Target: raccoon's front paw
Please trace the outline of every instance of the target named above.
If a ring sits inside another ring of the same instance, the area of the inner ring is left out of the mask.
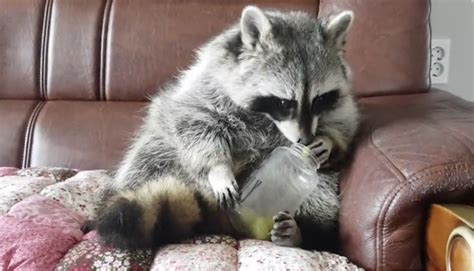
[[[281,212],[274,216],[273,219],[274,223],[272,231],[270,233],[272,242],[280,246],[293,247],[299,247],[302,242],[302,238],[300,230],[296,222],[293,217],[289,213],[285,212]]]
[[[324,136],[318,136],[313,143],[308,146],[316,156],[320,165],[324,165],[328,160],[331,154],[333,147],[333,143],[328,137]]]
[[[215,197],[218,203],[221,208],[233,208],[240,198],[238,191],[238,185],[236,181],[233,173],[229,167],[225,166],[217,166],[210,170],[209,177],[209,181]]]

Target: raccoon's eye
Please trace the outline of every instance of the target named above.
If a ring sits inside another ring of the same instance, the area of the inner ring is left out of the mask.
[[[324,112],[334,109],[337,102],[340,96],[339,91],[339,90],[335,89],[337,90],[332,90],[321,95],[316,96],[313,100],[312,102],[311,109],[312,114],[317,115],[318,115]]]
[[[293,106],[292,102],[295,102],[293,101],[292,101],[284,99],[280,99],[279,102],[279,106],[283,109],[291,109]]]
[[[289,118],[293,114],[294,110],[297,106],[297,102],[293,100],[281,99],[277,97],[273,96],[265,96],[261,97],[258,97],[253,100],[248,108],[252,111],[264,113],[269,114],[273,119],[278,120],[283,120]]]
[[[278,98],[277,103],[279,103],[279,108],[282,110],[286,110],[291,111],[289,110],[293,109],[297,107],[297,102],[293,100],[283,99],[279,99]]]

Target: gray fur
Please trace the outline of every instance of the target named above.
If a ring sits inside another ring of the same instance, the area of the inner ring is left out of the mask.
[[[350,72],[345,62],[339,45],[349,26],[353,16],[344,16],[340,26],[336,21],[329,30],[319,21],[302,12],[283,13],[276,11],[262,11],[254,7],[246,7],[240,23],[233,26],[203,46],[198,52],[195,64],[181,74],[176,83],[161,91],[153,98],[143,125],[121,164],[112,188],[119,190],[136,188],[147,182],[157,181],[166,176],[172,176],[208,197],[223,200],[236,199],[237,195],[231,191],[239,186],[253,169],[276,147],[289,145],[302,137],[302,133],[310,133],[305,137],[320,143],[313,149],[325,152],[323,168],[320,172],[321,180],[313,194],[301,207],[297,214],[311,219],[304,219],[329,228],[334,226],[338,212],[338,172],[331,169],[344,157],[358,125],[358,114],[350,89]],[[276,120],[267,114],[250,110],[252,102],[256,97],[269,95],[296,101],[298,106],[285,120]],[[340,89],[340,97],[332,109],[318,116],[312,116],[302,121],[304,111],[314,98],[335,89]],[[303,125],[311,127],[303,130]]]

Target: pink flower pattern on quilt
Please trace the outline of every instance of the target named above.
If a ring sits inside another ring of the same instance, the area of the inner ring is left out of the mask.
[[[20,170],[0,168],[0,197],[0,260],[0,270],[87,270],[269,270],[361,270],[340,255],[323,252],[315,252],[294,248],[283,248],[266,241],[250,240],[238,241],[230,236],[220,235],[209,235],[199,236],[186,240],[179,244],[173,244],[161,247],[158,251],[144,250],[131,251],[115,249],[102,243],[94,231],[84,236],[79,227],[85,220],[93,217],[100,199],[100,195],[112,178],[108,172],[102,170],[79,172],[62,168],[33,168]]]
[[[37,224],[30,220],[19,220],[13,217],[5,216],[0,216],[0,238],[1,242],[0,249],[0,270],[52,270],[58,262],[77,241],[77,239],[64,233],[60,227],[55,227],[51,225]]]
[[[101,243],[94,231],[84,236],[82,241],[70,249],[66,256],[62,258],[56,267],[56,270],[76,270],[78,271],[87,270],[149,270],[153,259],[153,255],[151,250],[145,250],[129,251],[112,248]]]
[[[2,243],[0,247],[0,254],[2,270],[10,270],[14,269],[25,270],[51,270],[56,264],[66,253],[72,245],[81,240],[83,235],[80,228],[84,218],[53,200],[37,195],[33,195],[14,205],[6,215],[0,217],[0,239]]]
[[[106,184],[112,180],[111,176],[104,170],[95,170],[93,171],[83,171],[72,177],[64,181],[49,186],[43,189],[40,194],[46,197],[50,198],[79,213],[87,219],[92,219],[97,211],[97,207],[101,199],[101,195],[106,186]]]
[[[15,204],[19,202],[27,197],[31,195],[37,194],[45,187],[54,183],[55,181],[49,178],[39,177],[30,177],[10,176],[1,177],[0,186],[0,215],[5,213]]]
[[[32,168],[27,168],[18,170],[16,173],[18,176],[31,177],[43,177],[51,179],[55,181],[56,182],[60,182],[65,180],[77,174],[78,171],[73,169],[64,168],[58,167],[30,167]]]
[[[80,228],[85,221],[84,217],[83,217],[77,213],[66,208],[61,204],[55,201],[39,195],[33,195],[13,206],[7,214],[8,216],[13,217],[19,220],[29,220],[38,225],[43,225],[47,226],[52,225],[60,229],[63,233],[71,236],[77,239],[77,241],[81,240],[83,234]]]
[[[185,240],[180,243],[185,244],[223,244],[228,245],[236,249],[238,249],[238,242],[235,238],[225,235],[216,235],[212,234],[210,235],[204,235],[196,236],[192,238]]]
[[[239,241],[240,248],[238,252],[239,266],[239,270],[329,270],[342,271],[363,270],[348,262],[347,258],[334,254],[326,252],[321,252],[304,250],[300,248],[289,248],[276,245],[268,241],[254,240],[248,239]]]
[[[0,167],[0,177],[15,175],[18,170],[18,168],[12,167]]]
[[[237,250],[226,244],[173,244],[171,245],[167,245],[159,249],[155,257],[151,270],[219,270],[226,271],[237,270]]]

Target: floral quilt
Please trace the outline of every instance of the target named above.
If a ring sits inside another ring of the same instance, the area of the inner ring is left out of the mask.
[[[325,252],[308,251],[296,248],[285,248],[274,245],[270,242],[254,240],[237,240],[229,236],[212,235],[196,237],[178,244],[173,244],[162,247],[156,251],[148,250],[131,251],[116,249],[103,244],[94,231],[84,235],[80,229],[83,223],[94,215],[99,200],[99,196],[111,178],[106,170],[83,171],[60,168],[36,168],[20,169],[0,167],[0,270],[220,270],[362,270],[341,256]]]

